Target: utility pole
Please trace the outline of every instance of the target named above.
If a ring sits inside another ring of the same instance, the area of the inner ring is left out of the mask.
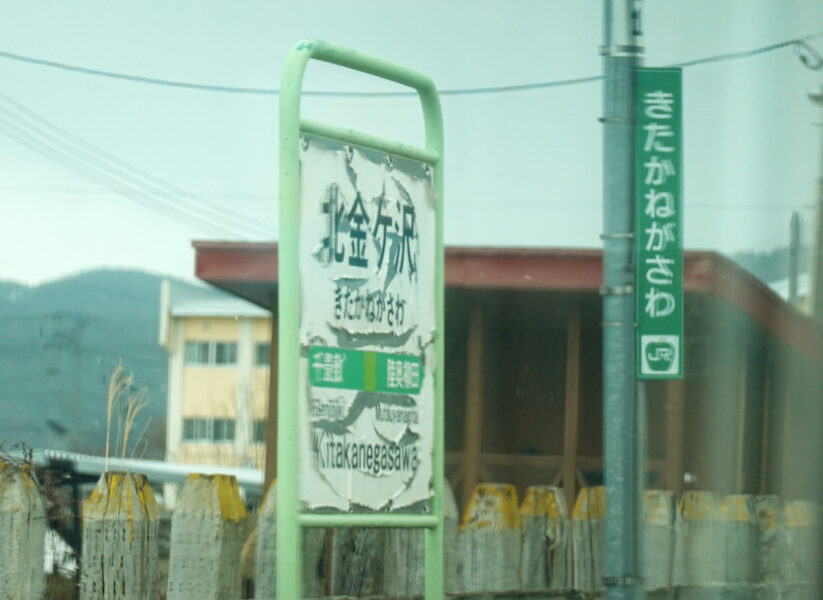
[[[606,515],[604,580],[607,600],[624,600],[642,598],[643,591],[640,560],[640,453],[639,424],[645,416],[638,414],[635,379],[635,295],[634,230],[634,122],[635,69],[642,53],[642,0],[604,0],[604,42],[601,52],[604,57],[603,138],[603,288],[603,376],[604,462],[606,493]]]
[[[823,323],[823,164],[821,166],[821,172],[817,187],[817,198],[815,216],[814,243],[812,258],[811,287],[809,308],[812,315],[818,322]],[[814,92],[809,93],[809,98],[816,104],[823,106],[823,85]],[[823,153],[820,160],[823,163]]]

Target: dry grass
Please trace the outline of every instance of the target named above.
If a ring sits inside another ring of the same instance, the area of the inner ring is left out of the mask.
[[[135,393],[131,393],[134,380],[133,375],[126,375],[122,365],[118,365],[113,371],[108,388],[107,403],[105,470],[109,470],[109,460],[111,443],[112,418],[116,408],[119,416],[117,420],[117,437],[116,446],[120,446],[118,454],[121,459],[121,469],[127,453],[130,434],[137,416],[148,403],[146,387]],[[149,423],[147,422],[139,435],[132,451],[132,455],[141,442]]]

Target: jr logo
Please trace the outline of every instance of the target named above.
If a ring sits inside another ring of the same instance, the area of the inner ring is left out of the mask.
[[[642,372],[645,374],[677,374],[678,366],[679,340],[677,336],[643,335],[641,339]]]
[[[649,363],[655,370],[667,370],[670,366],[674,356],[674,348],[668,343],[663,342],[661,343],[648,344],[646,351],[646,356]]]

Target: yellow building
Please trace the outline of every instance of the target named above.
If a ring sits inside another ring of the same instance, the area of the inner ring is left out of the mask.
[[[263,469],[264,457],[264,429],[268,399],[269,377],[269,341],[271,329],[270,312],[243,300],[209,289],[198,290],[177,288],[165,280],[161,286],[159,342],[169,354],[168,380],[166,461]]]

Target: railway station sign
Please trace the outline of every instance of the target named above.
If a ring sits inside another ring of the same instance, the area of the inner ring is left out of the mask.
[[[299,449],[299,499],[304,510],[374,511],[407,508],[421,512],[430,509],[434,429],[435,235],[435,195],[432,170],[427,164],[319,136],[302,134],[300,150],[300,230],[299,241],[300,300]]]
[[[635,140],[635,216],[636,264],[637,378],[642,379],[678,379],[683,377],[683,233],[682,194],[682,95],[681,70],[673,68],[638,68],[636,73]]]

